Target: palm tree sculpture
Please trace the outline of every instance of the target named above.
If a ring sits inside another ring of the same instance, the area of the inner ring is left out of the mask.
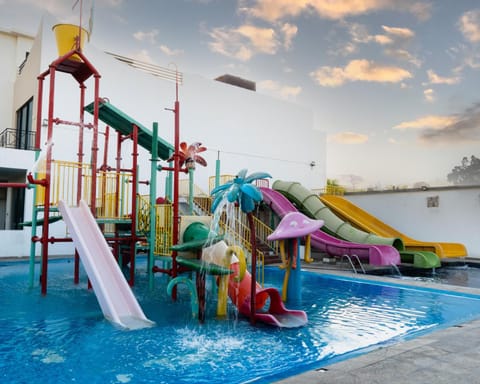
[[[261,192],[256,186],[251,184],[255,180],[267,178],[272,178],[268,173],[261,172],[257,172],[247,176],[247,169],[242,169],[233,180],[226,183],[213,189],[211,194],[214,198],[212,206],[212,212],[215,212],[221,201],[226,198],[229,203],[233,203],[238,202],[242,212],[246,214],[249,225],[250,233],[250,239],[252,252],[251,271],[252,278],[251,282],[250,311],[250,321],[253,325],[255,321],[255,313],[256,305],[255,301],[256,291],[256,261],[257,257],[256,250],[256,237],[255,226],[252,213],[255,207],[255,203],[263,200],[263,196]]]
[[[197,154],[207,150],[207,147],[201,146],[201,142],[195,142],[187,146],[187,142],[181,142],[179,150],[180,164],[181,168],[184,164],[187,169],[195,169],[195,162],[203,166],[207,166],[207,161],[202,157]],[[173,155],[170,159],[166,161],[173,161]]]
[[[207,150],[207,147],[201,146],[201,142],[195,142],[188,146],[186,142],[181,142],[179,148],[179,164],[181,168],[185,164],[185,168],[189,175],[189,200],[190,214],[192,214],[193,208],[193,194],[194,196],[193,187],[194,185],[193,172],[197,163],[203,166],[207,166],[207,161],[203,157],[197,154]],[[173,161],[174,157],[173,155],[172,157],[166,161]]]

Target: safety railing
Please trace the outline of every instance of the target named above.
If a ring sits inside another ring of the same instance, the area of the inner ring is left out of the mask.
[[[12,128],[5,128],[0,134],[0,147],[5,148],[17,149],[30,150],[34,150],[35,140],[35,132],[21,132],[16,129]]]
[[[183,179],[179,180],[179,196],[182,197],[188,197],[190,192],[190,180],[188,179]],[[201,196],[206,197],[209,195],[201,189],[198,185],[194,184],[193,187],[193,194],[196,198]]]
[[[220,175],[219,178],[219,185],[222,185],[234,179],[235,177],[235,175]],[[213,176],[209,177],[209,195],[214,188],[215,188],[216,182],[216,176]]]
[[[155,222],[156,226],[155,231],[155,241],[153,247],[154,254],[158,256],[170,256],[173,236],[172,232],[173,214],[173,208],[171,204],[155,204]],[[148,195],[139,195],[137,200],[138,204],[138,213],[137,215],[138,231],[148,237],[151,222],[150,217],[150,204]]]
[[[173,237],[172,235],[173,219],[173,208],[171,204],[159,204],[155,206],[156,224],[155,237],[154,254],[162,256],[170,256],[171,254],[172,241]]]
[[[90,206],[92,182],[92,176],[90,164],[67,161],[63,161],[53,160],[51,170],[51,182],[50,205],[54,207],[58,206],[58,202],[61,200],[72,206],[77,205],[78,199],[86,201]],[[97,218],[111,220],[126,218],[131,214],[131,196],[132,190],[130,174],[125,173],[120,173],[113,171],[101,171],[97,173],[96,212]],[[42,206],[45,201],[45,188],[41,186],[37,186],[36,200],[35,201],[36,206]],[[39,165],[37,178],[40,179],[44,178],[45,172],[44,165]]]
[[[316,193],[320,195],[322,194],[333,195],[343,196],[345,192],[345,187],[341,186],[328,185],[324,188],[319,190],[315,190]]]

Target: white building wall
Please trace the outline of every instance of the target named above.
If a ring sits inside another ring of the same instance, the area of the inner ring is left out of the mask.
[[[0,50],[2,58],[0,61],[0,89],[2,90],[0,93],[0,132],[7,128],[12,128],[15,121],[15,117],[12,113],[14,92],[14,86],[20,64],[24,61],[26,53],[29,51],[33,41],[33,38],[25,35],[0,29]]]
[[[468,256],[480,258],[480,187],[464,188],[437,188],[424,191],[411,191],[379,192],[362,194],[358,193],[345,195],[347,199],[399,231],[412,238],[423,241],[454,242],[463,243],[467,248]],[[438,207],[427,207],[427,199],[438,197]]]
[[[250,173],[260,171],[271,173],[273,179],[294,179],[311,188],[319,188],[325,184],[325,134],[316,128],[312,112],[294,104],[264,96],[257,93],[196,75],[184,74],[183,84],[179,88],[180,114],[180,140],[189,143],[200,140],[209,150],[203,154],[209,165],[205,168],[198,166],[195,175],[195,183],[208,193],[208,177],[215,176],[215,160],[220,157],[222,174],[234,174],[246,167]],[[175,99],[175,84],[140,71],[120,62],[88,43],[83,51],[100,74],[100,96],[108,98],[112,104],[150,129],[154,121],[159,123],[159,135],[169,143],[174,143],[174,114],[164,108],[173,108]],[[51,62],[57,58],[58,54],[51,26],[57,22],[46,19],[35,42],[27,64],[15,87],[14,100],[7,109],[10,115],[33,95],[36,109],[37,85],[36,76],[46,70]],[[56,72],[54,116],[64,120],[79,121],[79,85],[69,74]],[[54,126],[53,149],[53,158],[60,160],[77,160],[78,131],[76,127],[65,125]],[[28,256],[30,247],[30,227],[22,231],[15,231],[15,243],[10,242],[6,233],[0,234],[5,240],[0,256]],[[141,149],[140,159],[140,180],[150,179],[150,155]],[[73,253],[73,245],[63,243],[50,246],[51,255]],[[42,119],[48,118],[49,75],[44,84]],[[51,226],[51,236],[65,237],[66,232],[65,224],[59,221]],[[131,165],[131,144],[126,142],[123,148],[123,168]],[[93,101],[94,82],[92,77],[86,81],[86,103]],[[84,143],[85,161],[90,160],[91,131],[86,131]],[[112,135],[109,151],[109,164],[114,165],[116,136]],[[165,174],[160,173],[158,177],[158,195],[164,195]],[[31,219],[32,198],[28,192],[25,220]],[[24,168],[31,171],[34,162],[32,153]],[[103,155],[103,136],[100,135],[99,163]],[[25,151],[14,151],[25,162]],[[86,113],[86,122],[92,122],[92,117]],[[142,186],[140,193],[147,193],[146,187]],[[36,114],[34,109],[33,122],[35,128]],[[101,122],[100,131],[104,132],[105,126]],[[45,131],[40,143],[45,144]],[[10,165],[2,161],[1,167]]]

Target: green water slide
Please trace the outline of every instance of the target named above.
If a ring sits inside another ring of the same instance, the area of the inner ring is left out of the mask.
[[[440,266],[440,261],[437,255],[432,252],[422,251],[406,251],[402,239],[397,237],[390,238],[378,236],[374,234],[360,230],[354,227],[348,222],[341,219],[332,212],[327,206],[323,204],[318,195],[304,187],[300,183],[277,180],[273,184],[272,188],[281,193],[297,206],[298,209],[308,216],[317,219],[325,221],[322,230],[333,236],[352,242],[370,244],[390,245],[396,248],[400,253],[402,263],[412,264],[417,268],[434,268]]]
[[[399,238],[390,238],[380,237],[371,233],[366,232],[359,230],[337,216],[326,206],[321,201],[318,195],[307,189],[297,182],[287,182],[278,180],[273,183],[273,188],[284,195],[297,206],[298,209],[302,211],[308,216],[318,219],[324,220],[323,230],[331,235],[335,236],[348,241],[366,244],[377,244],[394,246],[399,251],[404,250],[403,241]]]
[[[128,135],[132,134],[134,125],[138,128],[138,144],[152,154],[152,132],[140,123],[123,112],[114,106],[107,100],[102,100],[99,104],[99,119],[112,128],[124,135]],[[157,137],[157,154],[160,159],[166,160],[174,153],[174,146],[159,137]],[[89,113],[94,114],[94,104],[93,102],[83,108]]]

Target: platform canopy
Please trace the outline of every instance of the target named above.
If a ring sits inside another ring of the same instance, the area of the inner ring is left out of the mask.
[[[132,134],[134,125],[138,127],[138,144],[147,150],[151,153],[152,149],[152,132],[144,126],[114,106],[109,102],[103,99],[99,104],[99,119],[112,128],[124,135]],[[174,153],[174,146],[159,137],[157,138],[158,154],[159,158],[166,160]],[[85,110],[93,115],[94,113],[94,104],[93,102],[86,106],[85,105]]]

